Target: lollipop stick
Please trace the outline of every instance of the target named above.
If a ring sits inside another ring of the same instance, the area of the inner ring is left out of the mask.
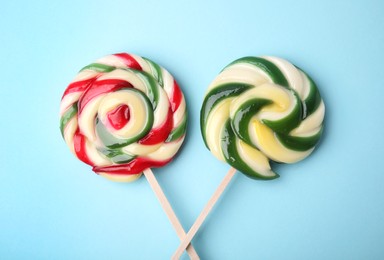
[[[203,210],[198,217],[185,237],[182,241],[178,248],[175,252],[171,259],[174,260],[178,260],[187,246],[191,241],[210,212],[222,194],[225,189],[228,185],[233,177],[237,169],[231,168],[218,187],[211,198],[208,202]]]
[[[182,226],[172,208],[164,193],[156,179],[151,169],[147,168],[149,169],[144,170],[144,174],[157,197],[163,209],[167,215],[181,241],[183,241],[186,235],[186,234]],[[186,249],[188,254],[189,255],[191,259],[195,260],[200,259],[197,253],[193,247],[192,244],[189,243],[184,247],[183,252],[185,248]]]

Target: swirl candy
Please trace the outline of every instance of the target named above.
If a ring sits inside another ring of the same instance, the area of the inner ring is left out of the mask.
[[[92,166],[96,173],[114,181],[133,181],[140,177],[143,171],[151,167],[161,167],[170,162],[180,147],[184,139],[186,128],[186,106],[184,97],[178,85],[170,73],[152,61],[132,54],[122,53],[104,57],[83,68],[66,89],[62,98],[60,111],[61,119],[60,126],[62,135],[72,152],[82,161]]]
[[[193,238],[231,180],[237,170],[254,179],[270,180],[279,176],[271,170],[269,160],[285,163],[293,163],[301,160],[308,156],[314,149],[322,134],[325,108],[316,85],[307,74],[287,61],[276,57],[243,57],[226,66],[209,87],[201,109],[201,129],[204,141],[208,149],[219,159],[227,162],[232,166],[202,211],[173,255],[171,260],[176,260],[180,258],[184,250]]]
[[[178,85],[169,72],[152,61],[132,54],[121,53],[104,57],[82,69],[65,91],[62,98],[60,111],[61,119],[60,126],[62,135],[72,152],[82,161],[92,166],[96,173],[114,181],[133,181],[139,178],[143,172],[156,195],[180,239],[184,238],[186,234],[175,214],[150,168],[163,166],[170,162],[184,140],[187,120],[185,99]],[[200,259],[192,245],[187,245],[187,253],[193,259]]]
[[[226,66],[209,87],[201,111],[201,129],[204,141],[209,150],[220,160],[225,161],[238,170],[251,178],[269,180],[279,176],[271,170],[269,160],[284,163],[294,163],[307,157],[314,149],[322,134],[325,108],[319,92],[313,80],[303,71],[287,61],[276,57],[243,57]]]

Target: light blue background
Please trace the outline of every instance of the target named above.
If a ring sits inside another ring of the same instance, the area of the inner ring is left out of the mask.
[[[148,57],[166,67],[178,80],[187,98],[190,117],[187,140],[179,156],[167,168],[155,169],[156,175],[185,229],[189,229],[229,167],[215,159],[204,146],[199,132],[199,111],[206,88],[221,69],[234,59],[248,55],[274,55],[284,57],[307,71],[317,82],[326,104],[326,130],[321,144],[312,156],[295,165],[277,165],[281,178],[268,182],[255,181],[238,174],[194,240],[194,245],[202,259],[384,259],[384,226],[383,113],[384,5],[382,1],[238,1],[215,1],[113,1],[6,1],[1,4],[0,15],[0,112],[1,155],[0,178],[0,259],[168,259],[178,246],[179,240],[145,179],[129,184],[113,183],[95,175],[88,166],[75,159],[62,140],[59,129],[59,103],[64,89],[81,67],[104,55],[119,52],[129,52]]]

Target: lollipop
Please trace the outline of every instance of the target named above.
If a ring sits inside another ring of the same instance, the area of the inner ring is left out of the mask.
[[[314,149],[322,134],[325,108],[319,92],[313,80],[303,71],[287,61],[276,57],[244,57],[233,62],[226,67],[210,85],[204,100],[201,111],[201,131],[205,144],[215,157],[231,165],[232,167],[215,193],[192,227],[174,255],[173,259],[178,259],[186,246],[191,240],[237,170],[253,179],[264,180],[271,180],[280,176],[272,170],[269,161],[273,161],[281,163],[295,163],[307,157]]]
[[[61,103],[60,112],[61,117],[60,126],[62,136],[72,152],[83,162],[93,167],[94,172],[108,179],[115,181],[128,182],[136,180],[144,173],[181,239],[186,235],[165,197],[150,168],[155,167],[161,167],[169,163],[178,151],[185,137],[187,117],[185,99],[178,85],[170,73],[152,61],[135,55],[124,53],[120,53],[104,57],[83,68],[65,90]],[[192,246],[186,250],[194,258],[198,257]]]

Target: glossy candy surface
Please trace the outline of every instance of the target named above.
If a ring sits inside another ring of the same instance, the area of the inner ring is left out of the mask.
[[[60,112],[60,127],[62,135],[70,149],[80,160],[92,166],[95,172],[114,181],[133,181],[140,177],[143,170],[152,167],[160,167],[169,163],[177,152],[184,140],[187,120],[185,99],[178,85],[170,73],[152,61],[132,54],[120,53],[104,57],[83,68],[65,90],[61,103]]]
[[[220,160],[225,161],[235,168],[251,178],[258,179],[273,179],[279,176],[271,169],[269,160],[284,163],[294,163],[307,157],[314,149],[322,134],[325,108],[319,92],[316,85],[310,77],[303,71],[287,61],[276,57],[244,57],[233,62],[226,67],[209,86],[201,110],[201,129],[204,141],[209,150]]]

